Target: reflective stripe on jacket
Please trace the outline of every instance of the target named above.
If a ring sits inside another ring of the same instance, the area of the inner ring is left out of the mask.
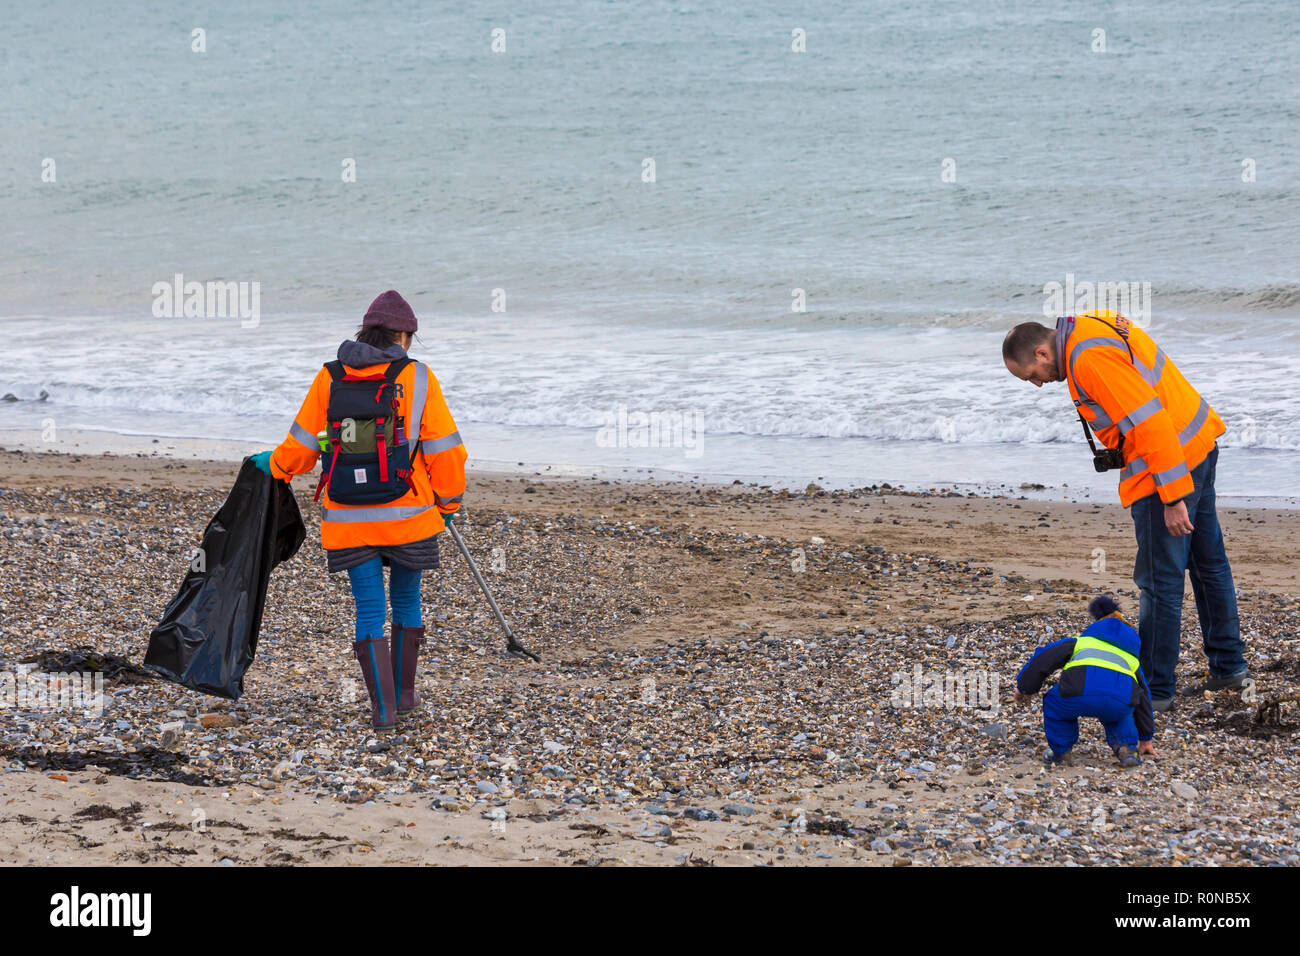
[[[1155,492],[1164,502],[1173,502],[1194,492],[1190,471],[1202,462],[1226,427],[1220,418],[1152,339],[1118,312],[1099,310],[1057,320],[1057,361],[1078,410],[1103,444],[1115,449],[1123,438],[1124,469],[1120,472],[1119,495],[1124,507]],[[1117,332],[1127,335],[1128,345]]]
[[[1080,636],[1075,639],[1074,652],[1062,670],[1085,665],[1097,666],[1124,673],[1137,680],[1139,662],[1137,658],[1112,644],[1092,637]]]
[[[326,549],[373,545],[405,544],[429,538],[445,529],[442,513],[457,512],[465,489],[464,465],[468,455],[433,372],[420,362],[412,362],[398,375],[399,413],[405,421],[412,457],[412,490],[402,497],[386,504],[347,505],[331,502],[326,488],[322,499],[321,542]],[[331,376],[325,368],[320,369],[284,441],[273,452],[270,463],[272,474],[285,480],[313,469],[321,455],[316,435],[326,427]],[[389,363],[345,369],[358,375],[382,374]],[[418,433],[411,426],[419,421]]]

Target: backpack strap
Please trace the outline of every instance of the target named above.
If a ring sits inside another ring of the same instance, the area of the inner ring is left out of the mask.
[[[343,364],[338,359],[324,364],[324,368],[329,372],[333,381],[338,381],[342,379],[345,373]]]
[[[408,356],[401,359],[395,360],[389,364],[384,376],[389,382],[394,382],[398,376],[405,367],[414,361]]]

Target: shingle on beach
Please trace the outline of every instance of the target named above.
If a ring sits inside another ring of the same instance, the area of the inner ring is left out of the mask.
[[[336,832],[354,814],[386,807],[485,842],[496,832],[528,832],[511,859],[547,862],[810,863],[1264,864],[1297,862],[1296,780],[1300,780],[1300,614],[1286,561],[1263,546],[1296,530],[1296,513],[1257,511],[1226,516],[1240,579],[1266,581],[1270,587],[1239,586],[1256,700],[1233,691],[1186,701],[1157,721],[1158,758],[1131,772],[1118,769],[1096,725],[1086,721],[1071,766],[1042,768],[1041,707],[1010,708],[1013,676],[1036,646],[1085,627],[1087,600],[1105,586],[1136,616],[1119,509],[870,488],[844,492],[473,476],[462,528],[505,612],[542,664],[506,657],[498,629],[459,556],[444,548],[444,570],[424,578],[427,643],[418,684],[425,706],[391,738],[373,738],[350,653],[351,601],[345,578],[326,574],[307,483],[294,484],[310,530],[301,553],[273,573],[258,652],[238,704],[205,697],[137,670],[149,632],[179,583],[191,550],[236,470],[231,464],[100,457],[77,462],[92,479],[47,456],[5,452],[0,514],[0,671],[60,672],[84,665],[106,673],[107,712],[6,710],[0,717],[0,782],[11,797],[24,779],[88,793],[110,785],[265,797],[290,833],[298,803],[329,806]],[[0,810],[0,860],[26,862],[32,841],[53,847],[94,826],[101,860],[192,862],[179,832],[164,843],[133,845],[118,813],[73,815],[97,804],[87,795],[65,797],[67,816],[42,822],[34,810]],[[899,690],[919,670],[995,688],[999,706],[900,706]],[[315,853],[285,837],[250,849],[244,831],[212,829],[224,839],[243,834],[245,862],[323,862],[355,849]],[[1110,576],[1089,582],[1086,520],[1105,517],[1113,556]],[[1080,555],[1073,577],[1033,560],[1044,535],[1066,535]],[[1189,590],[1180,683],[1191,683],[1205,668]],[[458,860],[491,860],[486,842],[474,851],[457,835]],[[366,852],[401,860],[395,836]],[[133,820],[162,812],[146,800]]]

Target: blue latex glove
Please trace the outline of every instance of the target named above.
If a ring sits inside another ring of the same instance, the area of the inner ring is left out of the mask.
[[[456,513],[452,512],[453,513],[442,513],[442,517],[446,528],[450,528]]]
[[[249,458],[259,470],[268,475],[271,475],[270,460],[272,453],[271,449],[257,453]]]

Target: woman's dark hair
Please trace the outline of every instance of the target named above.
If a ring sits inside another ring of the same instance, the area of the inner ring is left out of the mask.
[[[397,341],[398,332],[378,326],[363,326],[358,329],[356,336],[356,341],[378,348],[383,349]]]

